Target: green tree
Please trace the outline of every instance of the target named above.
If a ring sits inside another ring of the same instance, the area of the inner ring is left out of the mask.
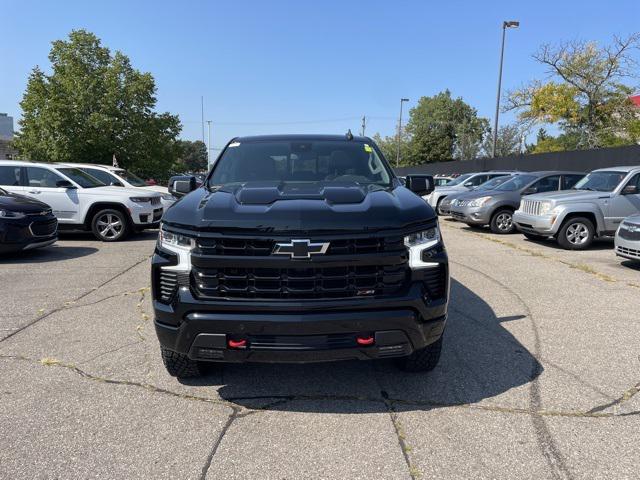
[[[49,56],[52,74],[47,75],[38,66],[32,71],[21,104],[23,115],[20,132],[14,143],[22,156],[38,161],[111,163],[114,154],[119,163],[141,175],[163,178],[176,160],[179,150],[176,138],[182,128],[176,115],[155,112],[157,90],[151,73],[143,73],[133,68],[128,58],[120,52],[111,53],[94,34],[84,30],[73,30],[67,40],[54,40]]]
[[[496,145],[496,156],[500,157],[504,156],[515,155],[519,153],[522,140],[522,133],[518,125],[512,125],[499,126]],[[489,129],[482,144],[482,155],[488,157],[492,157],[493,138],[491,129]]]
[[[180,151],[178,162],[179,169],[184,171],[195,172],[203,170],[207,170],[208,166],[207,149],[205,143],[199,140],[194,141],[180,140],[178,144]]]
[[[547,138],[540,148],[546,151],[568,148],[588,148],[635,143],[640,139],[636,126],[638,121],[637,110],[628,99],[632,90],[625,82],[637,77],[637,63],[631,53],[640,46],[640,34],[636,33],[625,38],[614,38],[613,44],[601,47],[592,42],[573,42],[555,46],[545,45],[532,57],[546,68],[551,80],[545,82],[535,81],[529,85],[508,94],[507,110],[513,109],[518,111],[520,120],[526,124],[557,124],[563,134],[555,139]]]

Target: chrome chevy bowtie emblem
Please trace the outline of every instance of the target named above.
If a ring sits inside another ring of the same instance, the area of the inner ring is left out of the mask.
[[[326,253],[329,246],[329,242],[313,243],[308,239],[293,239],[288,243],[276,243],[273,253],[275,255],[288,255],[292,258],[309,258],[313,255]]]

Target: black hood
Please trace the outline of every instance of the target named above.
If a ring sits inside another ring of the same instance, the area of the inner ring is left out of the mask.
[[[28,213],[26,214],[35,213],[39,213],[50,210],[50,207],[44,203],[26,196],[9,193],[6,195],[0,193],[0,209],[15,212]]]
[[[163,218],[165,222],[180,227],[196,229],[232,229],[271,232],[320,232],[324,231],[355,232],[401,229],[420,225],[435,220],[435,215],[431,207],[422,199],[402,186],[383,188],[375,185],[367,187],[354,183],[294,183],[254,182],[241,185],[228,185],[212,191],[202,187],[186,196],[167,210]]]

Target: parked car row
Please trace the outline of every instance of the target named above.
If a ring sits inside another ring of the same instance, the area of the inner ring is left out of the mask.
[[[58,230],[77,231],[91,231],[98,240],[112,242],[124,239],[131,233],[157,227],[165,209],[176,200],[165,187],[148,186],[140,179],[122,169],[102,165],[37,163],[20,161],[0,161],[0,248],[4,251],[24,250],[46,246],[55,242]]]
[[[558,171],[526,172],[483,172],[462,175],[452,182],[435,189],[433,193],[425,198],[439,213],[472,226],[489,226],[494,233],[504,234],[520,231],[531,240],[554,239],[562,248],[576,250],[588,248],[596,238],[615,236],[616,254],[627,259],[640,260],[640,166],[603,168],[589,173]],[[478,185],[478,179],[488,180]]]

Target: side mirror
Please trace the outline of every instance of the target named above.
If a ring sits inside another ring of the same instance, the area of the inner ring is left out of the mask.
[[[636,185],[627,185],[623,188],[622,193],[624,195],[634,195],[639,193],[638,190],[638,186]]]
[[[197,188],[196,178],[193,176],[175,176],[170,178],[168,186],[169,193],[177,197],[181,197],[186,195],[191,192]]]
[[[523,197],[525,195],[529,195],[537,193],[538,189],[535,187],[527,187],[522,193]]]
[[[405,186],[410,190],[416,194],[420,196],[427,195],[433,192],[435,183],[433,177],[429,175],[407,175],[405,179]]]
[[[56,181],[56,186],[57,188],[76,189],[77,187],[69,181],[67,180],[60,180]]]
[[[469,188],[470,188],[474,187],[474,183],[471,181],[469,181],[465,183],[464,182],[463,186]]]

